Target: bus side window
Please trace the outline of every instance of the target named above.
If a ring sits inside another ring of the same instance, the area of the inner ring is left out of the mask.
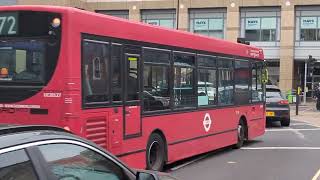
[[[252,63],[252,78],[251,83],[252,81],[251,88],[251,94],[252,102],[257,102],[261,101],[259,97],[258,85],[257,81],[258,83],[258,77],[257,79],[259,72],[257,68],[256,63]]]
[[[202,106],[217,105],[218,100],[217,99],[217,76],[216,61],[216,57],[207,55],[199,55],[197,56],[198,68],[198,92],[197,90],[198,98],[198,106]]]
[[[195,82],[194,74],[195,72],[195,56],[187,54],[174,53],[174,70],[173,68],[174,73],[174,98],[173,96],[174,104],[175,108],[184,108],[195,107],[197,100],[196,102],[197,95],[196,97]]]
[[[230,105],[234,104],[234,77],[233,60],[229,58],[224,58],[220,57],[218,61],[218,104],[223,106],[224,105]]]
[[[143,76],[143,83],[144,87],[142,95],[143,95],[143,109],[145,112],[152,111],[165,110],[170,109],[170,97],[169,82],[170,54],[167,50],[162,50],[144,49],[143,54],[144,65]]]
[[[258,62],[257,65],[257,89],[258,97],[258,101],[264,101],[264,89],[263,91],[264,86],[262,80],[263,67],[263,63]]]
[[[121,52],[122,46],[118,44],[112,44],[111,61],[111,69],[112,73],[111,78],[112,98],[113,103],[114,102],[117,102],[122,100],[122,91],[121,72]]]
[[[84,40],[83,45],[83,64],[82,68],[83,78],[82,82],[83,90],[83,102],[87,105],[93,105],[97,103],[101,104],[102,103],[108,103],[109,99],[108,71],[109,59],[109,47],[108,43],[103,42],[95,42],[87,40]]]
[[[242,104],[248,104],[250,99],[251,99],[249,95],[249,87],[251,76],[250,78],[249,62],[246,60],[236,60],[235,63],[235,104],[239,105]]]

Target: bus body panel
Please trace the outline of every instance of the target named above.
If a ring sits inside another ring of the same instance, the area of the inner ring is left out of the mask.
[[[67,28],[62,28],[61,46],[55,70],[51,78],[47,84],[40,92],[33,96],[19,102],[9,103],[4,103],[0,102],[2,109],[0,112],[9,111],[13,107],[15,113],[1,113],[1,123],[26,124],[43,124],[64,127],[66,122],[64,121],[65,113],[69,110],[75,112],[79,111],[79,101],[73,101],[72,105],[65,102],[68,94],[80,96],[80,78],[74,78],[78,81],[70,80],[73,77],[77,77],[76,74],[71,75],[72,69],[76,69],[80,72],[79,68],[70,68],[69,63],[76,67],[80,66],[80,61],[69,61],[71,56],[70,49],[70,39],[68,35],[70,23],[67,13],[62,10],[57,9],[53,12],[61,13],[63,21],[62,22],[62,26]],[[27,8],[0,7],[0,11],[5,10],[32,10],[35,8],[25,7]],[[39,11],[45,11],[46,8],[40,8]],[[69,88],[71,83],[74,88]],[[35,110],[35,113],[30,112]],[[40,111],[40,113],[36,113]]]
[[[251,140],[255,138],[264,134],[266,124],[265,113],[265,108],[264,104],[258,103],[252,105],[249,110],[251,115],[250,120],[250,121],[248,124],[248,139]]]
[[[125,118],[125,136],[129,136],[133,135],[140,134],[142,124],[141,123],[141,107],[139,106],[127,106],[126,105],[124,114]]]
[[[143,127],[147,129],[146,132],[152,132],[153,129],[157,128],[163,131],[167,141],[168,149],[168,161],[171,162],[198,154],[207,152],[217,148],[223,147],[226,145],[235,144],[237,140],[236,135],[237,130],[238,118],[235,113],[235,109],[230,108],[228,109],[202,110],[199,112],[184,113],[172,115],[151,117],[147,117],[143,119]],[[209,130],[207,132],[204,126],[204,122],[206,117],[206,113],[210,115],[211,123]],[[230,116],[225,117],[226,112]]]

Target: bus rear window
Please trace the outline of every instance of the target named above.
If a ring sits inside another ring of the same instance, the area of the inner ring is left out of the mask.
[[[45,61],[44,61],[46,54],[46,42],[39,40],[13,40],[11,41],[1,41],[0,46],[0,81],[13,81],[17,82],[21,81],[28,82],[41,82],[43,83],[45,79],[44,75]]]

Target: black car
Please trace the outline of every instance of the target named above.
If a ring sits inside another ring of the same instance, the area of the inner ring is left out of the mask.
[[[267,85],[266,88],[266,113],[267,121],[280,121],[282,127],[283,126],[289,126],[290,124],[290,109],[288,101],[283,96],[280,89],[276,86],[271,85]]]
[[[167,174],[148,171],[137,171],[129,168],[115,157],[101,148],[92,143],[71,134],[60,128],[43,126],[0,126],[0,179],[3,180],[87,180],[156,180],[160,179],[173,180],[175,179]]]

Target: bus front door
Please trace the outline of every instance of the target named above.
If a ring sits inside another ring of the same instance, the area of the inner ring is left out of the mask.
[[[124,93],[125,101],[123,110],[124,120],[124,134],[125,138],[129,138],[136,137],[140,136],[142,134],[141,129],[142,131],[141,116],[141,108],[139,99],[140,91],[140,83],[141,85],[140,78],[140,55],[141,51],[137,48],[125,48],[124,52],[125,64],[125,69],[124,74],[125,80]]]

